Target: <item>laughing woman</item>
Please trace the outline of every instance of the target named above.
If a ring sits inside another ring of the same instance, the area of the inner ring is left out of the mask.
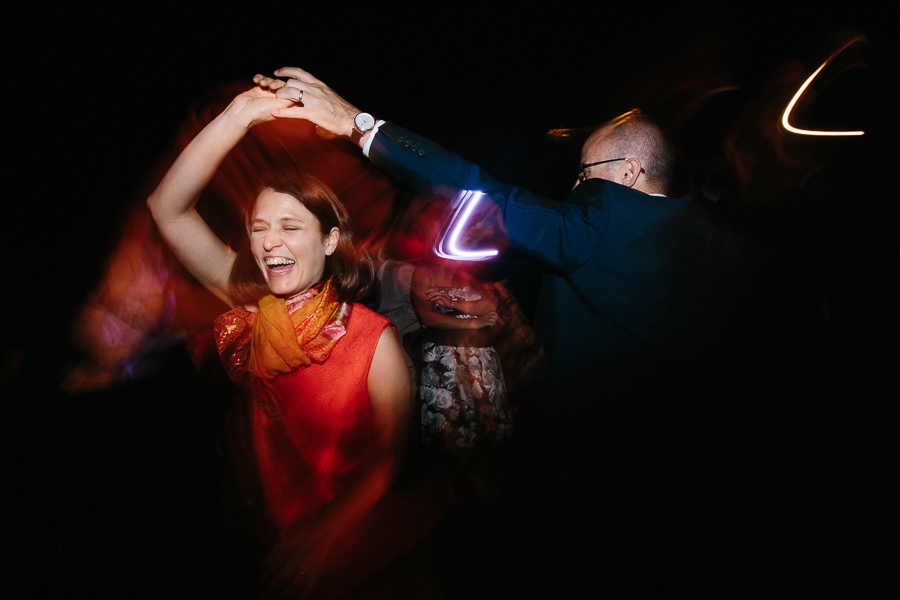
[[[239,414],[248,435],[238,467],[250,466],[253,505],[262,504],[255,526],[264,555],[260,589],[263,595],[307,593],[326,585],[329,572],[346,571],[340,549],[358,537],[358,528],[392,483],[401,463],[409,417],[409,380],[403,352],[390,322],[357,302],[372,284],[372,262],[354,250],[346,210],[329,188],[312,177],[296,173],[278,174],[264,179],[247,222],[249,253],[245,256],[234,253],[216,236],[194,207],[224,158],[253,126],[273,119],[272,110],[287,102],[256,87],[235,97],[226,109],[208,124],[179,155],[147,201],[161,234],[182,263],[207,289],[234,308],[215,321],[216,345],[229,376],[244,392]]]

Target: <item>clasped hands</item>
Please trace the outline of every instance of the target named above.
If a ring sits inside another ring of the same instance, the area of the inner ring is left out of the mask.
[[[473,318],[478,320],[477,328],[491,327],[499,321],[499,314],[495,311],[490,311],[480,314],[471,314],[456,305],[463,300],[448,292],[445,288],[430,288],[424,291],[424,296],[426,300],[438,306],[449,309],[458,310],[468,318]],[[473,298],[468,298],[465,300],[480,300],[482,296],[478,295]]]
[[[452,297],[445,289],[439,288],[431,288],[424,291],[424,296],[428,301],[445,308],[454,309],[456,298]]]
[[[288,102],[279,102],[271,114],[278,118],[296,118],[308,120],[317,126],[320,133],[325,132],[327,137],[339,136],[349,138],[353,131],[354,118],[360,111],[341,97],[323,82],[304,70],[296,67],[285,67],[274,71],[274,77],[257,74],[252,81],[261,89],[274,93],[275,97]]]

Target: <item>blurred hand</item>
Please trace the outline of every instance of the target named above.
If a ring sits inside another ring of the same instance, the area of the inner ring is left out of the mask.
[[[498,312],[493,311],[484,315],[480,315],[477,320],[479,327],[477,328],[484,328],[491,327],[498,323],[499,319]]]
[[[430,302],[446,308],[453,308],[453,301],[446,291],[434,288],[424,291],[425,298]]]

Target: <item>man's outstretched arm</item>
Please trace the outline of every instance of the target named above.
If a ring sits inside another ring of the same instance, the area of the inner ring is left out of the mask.
[[[574,270],[583,264],[594,251],[605,223],[605,215],[600,211],[588,211],[586,205],[575,202],[563,203],[538,196],[523,188],[497,181],[477,165],[425,138],[392,123],[382,124],[379,129],[360,133],[354,122],[361,111],[343,98],[323,82],[304,70],[296,67],[286,67],[275,71],[275,78],[256,74],[254,83],[275,92],[278,98],[293,100],[293,105],[272,111],[275,117],[304,119],[313,123],[328,137],[340,137],[350,140],[366,151],[372,163],[424,196],[460,190],[479,190],[500,207],[512,246],[538,261],[565,271]],[[599,185],[599,181],[582,183],[585,192]]]

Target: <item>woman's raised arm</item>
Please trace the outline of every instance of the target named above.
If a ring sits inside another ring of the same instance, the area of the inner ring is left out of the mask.
[[[240,94],[188,144],[169,169],[146,202],[163,237],[183,265],[206,287],[215,295],[230,305],[227,283],[235,256],[202,219],[195,207],[201,193],[210,181],[224,158],[254,125],[273,119],[271,111],[291,102],[276,98],[274,93],[257,87]]]

